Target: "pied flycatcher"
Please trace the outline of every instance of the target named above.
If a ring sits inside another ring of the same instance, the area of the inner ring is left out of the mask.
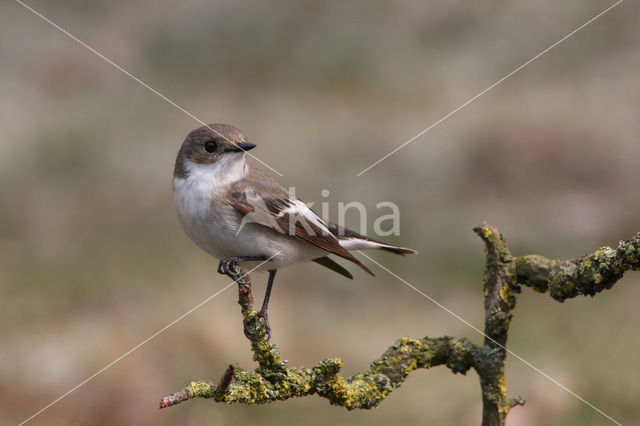
[[[277,269],[293,263],[313,261],[351,279],[351,274],[327,255],[335,255],[351,261],[373,276],[371,271],[351,254],[348,250],[379,249],[402,255],[416,253],[416,251],[375,240],[320,218],[301,201],[293,196],[273,179],[247,162],[245,152],[257,146],[247,141],[238,128],[226,124],[213,124],[195,129],[188,134],[177,155],[173,180],[173,193],[178,219],[185,232],[197,246],[221,261],[217,272],[228,275],[237,281],[243,278],[232,265],[241,262],[250,268],[269,271],[268,283],[261,312],[269,331],[267,312],[269,298]]]

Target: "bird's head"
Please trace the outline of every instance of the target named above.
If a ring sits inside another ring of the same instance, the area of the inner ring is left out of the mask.
[[[206,166],[213,165],[222,161],[227,162],[237,159],[242,160],[245,152],[253,149],[256,145],[246,141],[239,129],[231,125],[225,124],[211,124],[195,129],[189,133],[183,143],[177,155],[174,173],[174,177],[186,177],[189,164]]]

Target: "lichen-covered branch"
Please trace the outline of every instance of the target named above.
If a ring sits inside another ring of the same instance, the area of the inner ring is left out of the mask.
[[[518,291],[514,278],[513,269],[513,258],[508,249],[506,243],[496,227],[485,225],[473,229],[485,243],[487,260],[483,279],[484,283],[485,307],[484,348],[487,353],[480,368],[476,369],[480,378],[483,402],[483,425],[503,425],[510,408],[517,404],[523,403],[520,399],[512,400],[507,398],[504,370],[507,338],[512,316],[511,311],[515,308],[516,300],[514,293]]]
[[[515,259],[517,282],[543,293],[549,291],[551,297],[560,302],[579,295],[592,296],[606,289],[610,289],[623,275],[627,270],[640,270],[640,233],[630,240],[621,241],[616,249],[609,247],[601,247],[594,253],[575,259],[561,261],[549,259],[538,255],[530,255],[519,257]]]
[[[287,361],[282,359],[276,345],[267,342],[264,321],[253,307],[250,286],[239,286],[239,302],[241,306],[246,331],[251,343],[254,359],[259,365],[254,371],[247,371],[235,366],[230,366],[218,385],[210,381],[194,381],[182,390],[162,399],[159,407],[164,408],[194,397],[211,398],[219,402],[231,403],[262,404],[294,397],[316,394],[328,399],[332,404],[340,405],[349,409],[374,407],[396,388],[400,386],[412,370],[419,368],[428,368],[444,364],[455,373],[464,373],[472,367],[480,349],[468,340],[449,337],[412,339],[405,337],[400,339],[379,358],[372,362],[368,370],[348,378],[342,377],[339,372],[343,365],[339,358],[323,360],[311,368],[288,367]],[[229,374],[233,375],[234,381],[229,383]]]
[[[245,332],[250,341],[257,368],[250,371],[231,364],[217,384],[209,380],[192,381],[187,387],[162,399],[160,408],[171,406],[195,397],[210,398],[218,402],[253,404],[261,404],[297,397],[316,394],[350,410],[355,408],[368,409],[376,406],[398,387],[414,369],[444,365],[455,373],[465,373],[472,367],[479,376],[483,402],[482,425],[504,425],[510,408],[525,403],[521,398],[508,398],[504,373],[508,332],[516,303],[516,295],[523,285],[540,292],[549,291],[553,298],[560,301],[580,295],[593,295],[614,285],[627,270],[640,270],[640,233],[628,241],[620,243],[616,250],[607,247],[601,248],[592,254],[566,261],[553,260],[537,255],[513,257],[496,227],[485,224],[474,229],[485,243],[487,260],[483,278],[485,299],[484,346],[476,345],[464,338],[445,337],[412,339],[403,337],[390,347],[363,372],[347,378],[339,374],[343,364],[339,358],[325,359],[311,368],[289,366],[281,356],[276,345],[269,342],[264,320],[253,307],[250,277],[245,273],[238,287]]]

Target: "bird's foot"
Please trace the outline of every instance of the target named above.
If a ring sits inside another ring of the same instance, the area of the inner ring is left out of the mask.
[[[237,259],[232,257],[221,260],[219,264],[217,269],[218,273],[229,276],[232,279],[237,283],[241,292],[245,294],[250,291],[249,286],[249,282],[245,278],[245,274],[240,268]]]

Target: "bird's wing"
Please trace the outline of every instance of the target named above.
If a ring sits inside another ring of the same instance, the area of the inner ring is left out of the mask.
[[[338,239],[328,228],[324,221],[319,217],[303,202],[292,196],[276,182],[256,168],[251,167],[247,177],[232,184],[229,193],[229,203],[244,216],[242,223],[254,222],[271,228],[277,231],[305,241],[333,254],[340,256],[353,262],[372,275],[372,272],[345,249],[340,243]]]

